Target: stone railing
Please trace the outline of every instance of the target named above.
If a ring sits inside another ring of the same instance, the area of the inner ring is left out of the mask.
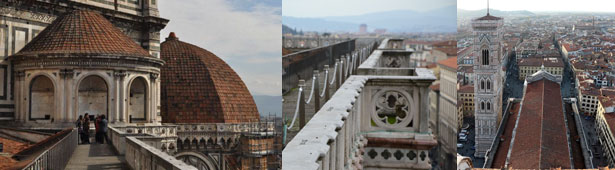
[[[335,93],[289,143],[283,151],[283,169],[305,169],[309,170],[324,169],[361,169],[365,168],[384,169],[430,169],[431,165],[428,157],[428,151],[438,144],[428,127],[429,110],[428,87],[436,78],[430,70],[419,68],[383,68],[375,66],[364,66],[357,71],[365,74],[350,76],[338,89]]]
[[[255,133],[262,134],[262,136],[273,136],[275,131],[275,126],[274,122],[255,122],[253,123],[206,123],[194,124],[190,123],[184,124],[177,124],[177,137],[182,143],[177,144],[182,150],[199,149],[196,147],[215,146],[223,146],[227,149],[234,148],[241,137],[243,135]]]
[[[53,169],[64,169],[67,164],[68,164],[70,157],[73,153],[77,146],[78,142],[78,129],[72,129],[58,141],[30,162],[27,166],[22,169],[27,170]],[[50,140],[58,140],[56,139],[51,139],[46,142],[53,142]]]
[[[312,81],[310,93],[308,97],[304,92],[306,87],[305,80],[303,79],[298,80],[298,85],[299,91],[297,103],[295,105],[296,108],[291,123],[287,129],[294,127],[295,121],[299,120],[299,128],[303,127],[307,121],[305,117],[306,113],[305,105],[314,102],[315,110],[319,110],[322,104],[326,103],[331,98],[330,89],[339,89],[343,82],[350,76],[357,73],[357,68],[366,60],[369,55],[377,45],[377,43],[373,43],[373,44],[360,48],[349,53],[342,55],[340,59],[335,59],[333,69],[328,65],[324,65],[322,72],[324,72],[324,76],[320,76],[321,71],[317,69],[313,70],[311,81]],[[319,81],[320,79],[324,79],[323,87],[321,89]],[[289,80],[282,78],[286,81],[297,81],[295,80]]]
[[[126,137],[125,158],[128,164],[132,169],[139,170],[196,170],[196,168],[192,166],[188,165],[172,156],[153,147],[138,139],[140,137]]]
[[[283,56],[282,60],[283,71],[282,75],[283,79],[283,83],[282,92],[285,93],[298,86],[299,79],[311,78],[312,76],[313,70],[323,69],[324,65],[332,65],[336,64],[338,60],[345,62],[343,59],[349,58],[350,53],[356,52],[356,40],[352,39],[347,41],[337,43],[326,46],[305,50]]]
[[[112,142],[112,144],[118,152],[120,154],[124,154],[126,145],[126,138],[130,136],[148,136],[155,137],[159,138],[158,143],[152,144],[152,146],[158,146],[158,149],[165,151],[169,153],[174,153],[178,150],[176,149],[177,133],[177,126],[173,125],[147,125],[145,126],[110,126],[108,132],[107,131],[108,136]]]
[[[283,36],[283,47],[286,48],[299,48],[301,49],[314,48],[331,45],[331,44],[335,44],[341,42],[350,40],[350,38],[346,38],[324,37],[316,37],[294,36]]]
[[[364,85],[368,77],[360,76],[352,76],[340,87],[347,90],[342,90],[335,93],[331,99],[322,107],[326,108],[318,111],[307,124],[289,143],[283,151],[282,165],[283,169],[304,169],[308,170],[325,169],[344,169],[349,166],[348,161],[351,154],[346,154],[350,151],[355,159],[353,159],[358,161],[359,149],[365,145],[365,139],[355,135],[360,131],[359,125],[361,121],[356,112],[357,104],[356,102]]]
[[[382,42],[378,47],[378,49],[383,50],[403,50],[405,49],[404,44],[404,39],[392,38],[386,38],[388,39],[384,39]]]

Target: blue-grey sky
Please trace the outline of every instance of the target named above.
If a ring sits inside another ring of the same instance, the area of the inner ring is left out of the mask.
[[[422,12],[440,8],[456,4],[456,0],[283,0],[283,6],[282,10],[284,16],[301,17],[307,17],[312,18],[316,17],[337,16],[352,16],[370,13],[397,10],[412,10]]]
[[[161,42],[165,39],[170,32],[175,32],[181,41],[193,44],[210,51],[225,61],[237,72],[253,95],[281,95],[281,40],[281,0],[184,0],[180,1],[174,0],[160,0],[158,5],[161,17],[171,20],[161,32]]]
[[[490,8],[495,9],[507,11],[520,10],[525,10],[539,12],[615,12],[615,1],[611,0],[489,0],[489,4]],[[487,8],[487,0],[457,0],[458,8],[468,10],[474,10],[483,9]]]

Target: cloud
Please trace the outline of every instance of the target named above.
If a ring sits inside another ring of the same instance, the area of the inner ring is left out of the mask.
[[[171,20],[161,32],[161,40],[168,36],[169,32],[175,32],[181,41],[187,42],[209,50],[227,62],[240,76],[253,94],[280,95],[281,83],[281,2],[276,4],[276,0],[259,1],[247,0],[235,0],[231,1],[221,0],[184,0],[180,1],[159,1],[159,8],[161,17]]]

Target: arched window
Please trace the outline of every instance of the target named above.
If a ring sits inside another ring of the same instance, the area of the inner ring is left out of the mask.
[[[491,103],[489,101],[487,104],[487,110],[491,110]]]
[[[490,90],[491,89],[491,85],[490,81],[488,81],[486,82],[487,86],[487,90]]]
[[[481,110],[484,110],[485,108],[485,103],[483,102],[481,102]]]
[[[482,65],[489,65],[489,51],[487,49],[483,49],[481,55],[482,53],[481,57],[482,61]]]
[[[480,89],[483,90],[485,89],[485,81],[483,80],[481,80],[481,84]]]

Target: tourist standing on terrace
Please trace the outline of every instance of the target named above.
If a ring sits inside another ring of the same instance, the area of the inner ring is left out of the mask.
[[[109,143],[109,140],[107,135],[108,123],[108,122],[105,115],[101,115],[101,120],[100,124],[101,132],[100,130],[101,136],[101,143]]]
[[[100,127],[101,121],[101,116],[99,115],[97,115],[95,121],[95,139],[96,143],[101,143],[101,131],[100,133],[101,129]]]
[[[78,129],[79,140],[80,139],[81,139],[83,135],[82,133],[83,133],[82,125],[83,123],[83,117],[81,114],[78,118],[78,120],[76,122],[76,126]],[[78,140],[78,143],[82,143],[84,142],[79,142]]]
[[[83,130],[82,139],[82,143],[85,143],[90,144],[89,137],[90,118],[88,113],[85,113],[82,125],[83,125],[82,130]]]

